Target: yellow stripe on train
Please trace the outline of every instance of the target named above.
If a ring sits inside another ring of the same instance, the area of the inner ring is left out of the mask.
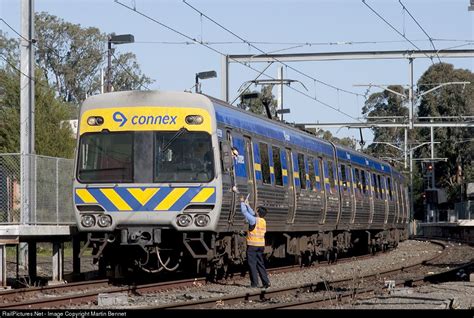
[[[175,188],[166,196],[164,200],[163,200],[156,206],[154,210],[170,210],[168,209],[179,200],[184,194],[186,192],[190,189],[188,188]]]
[[[204,188],[190,201],[193,203],[200,203],[205,202],[214,194],[215,190],[215,188]]]
[[[159,190],[159,188],[148,188],[141,190],[143,189],[137,188],[128,188],[129,193],[141,204],[144,206]]]
[[[81,200],[85,203],[98,203],[96,199],[91,195],[87,189],[76,189],[76,193]]]
[[[198,108],[161,106],[149,106],[137,107],[132,107],[102,108],[88,110],[83,113],[80,120],[80,125],[79,129],[80,135],[90,132],[100,132],[104,129],[111,131],[155,131],[159,130],[176,131],[183,127],[190,131],[205,131],[210,133],[212,127],[210,114],[206,110]],[[186,115],[201,115],[204,121],[200,124],[191,124],[186,123]],[[103,124],[91,126],[87,123],[88,117],[98,116],[103,118]]]
[[[100,189],[100,191],[119,209],[117,210],[126,211],[131,211],[132,209],[125,200],[123,200],[121,196],[120,197],[114,189],[106,189]]]

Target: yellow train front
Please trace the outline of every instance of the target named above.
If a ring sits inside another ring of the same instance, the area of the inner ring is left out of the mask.
[[[88,233],[87,246],[92,247],[94,256],[112,264],[136,265],[148,271],[174,270],[183,259],[182,236],[176,236],[177,231],[198,232],[195,237],[191,234],[183,240],[190,250],[203,250],[203,259],[207,256],[206,245],[194,247],[194,240],[202,239],[202,233],[215,230],[222,192],[215,190],[222,186],[216,172],[221,170],[219,160],[215,150],[217,143],[216,128],[212,110],[212,104],[205,96],[182,93],[141,92],[119,92],[94,96],[86,100],[81,107],[74,187],[76,218],[79,231]]]

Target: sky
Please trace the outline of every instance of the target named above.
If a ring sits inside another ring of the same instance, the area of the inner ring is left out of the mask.
[[[97,27],[104,33],[134,34],[135,43],[114,46],[118,52],[134,52],[143,72],[155,81],[149,89],[181,91],[193,88],[196,73],[215,69],[218,78],[202,80],[202,92],[221,99],[221,54],[301,53],[403,50],[432,49],[431,38],[436,49],[474,49],[474,11],[468,11],[469,0],[402,0],[405,10],[398,0],[365,0],[367,4],[407,38],[411,43],[397,33],[360,0],[189,0],[66,0],[36,0],[35,12],[43,11],[84,27]],[[284,115],[286,121],[297,123],[325,123],[358,122],[366,96],[382,90],[375,87],[353,86],[357,84],[409,85],[409,64],[407,59],[392,60],[349,60],[306,62],[288,62],[283,66],[284,78],[298,81],[291,84],[292,88],[284,87],[284,106],[292,112]],[[230,65],[229,95],[232,102],[238,95],[240,87],[247,81],[253,80],[265,69],[260,79],[276,78],[280,64],[276,62],[271,65],[267,63],[251,63],[247,66],[236,63]],[[0,0],[0,16],[16,30],[20,30],[20,0]],[[474,58],[448,58],[442,61],[473,72]],[[428,58],[414,60],[414,78],[415,82],[433,62]],[[341,128],[330,130],[335,136],[359,138],[359,130]],[[0,21],[0,29],[12,38],[17,35]],[[189,38],[206,43],[214,50],[192,42]],[[372,136],[369,130],[364,130],[364,138],[370,142]],[[181,33],[173,32],[163,24]],[[249,89],[261,89],[253,85]],[[277,95],[276,86],[272,92]]]

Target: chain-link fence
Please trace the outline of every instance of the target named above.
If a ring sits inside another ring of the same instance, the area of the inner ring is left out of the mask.
[[[0,223],[17,224],[69,224],[74,223],[72,192],[73,170],[73,159],[58,158],[35,155],[25,155],[22,163],[21,154],[0,154]],[[24,176],[26,180],[30,183],[30,195],[31,201],[26,197],[22,199],[21,194],[22,189],[21,184],[21,165],[29,164],[30,173]],[[28,214],[24,215],[21,214],[22,201],[29,205]]]

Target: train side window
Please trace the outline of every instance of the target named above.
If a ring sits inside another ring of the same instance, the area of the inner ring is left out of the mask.
[[[361,175],[362,189],[364,194],[367,194],[367,185],[366,172],[363,170],[359,170],[361,171]]]
[[[379,198],[379,194],[377,180],[377,175],[374,173],[372,173],[372,177],[373,185],[374,191],[373,189],[376,198]]]
[[[299,174],[301,189],[306,189],[306,173],[305,168],[304,155],[299,153],[298,156],[298,162]]]
[[[340,165],[341,173],[341,177],[342,183],[344,190],[347,190],[347,183],[346,166],[343,164]]]
[[[360,193],[362,193],[362,188],[361,183],[360,172],[358,168],[354,168],[354,179],[356,180],[354,180],[356,184],[356,186]]]
[[[383,185],[382,180],[383,182],[383,177],[380,176],[382,175],[377,175],[378,182],[379,194],[381,199],[383,199]]]
[[[316,186],[318,189],[318,185],[321,191],[324,191],[325,187],[324,185],[323,170],[322,158],[318,158],[316,162],[315,168],[316,180]]]
[[[282,170],[280,153],[280,149],[277,147],[273,146],[272,149],[274,166],[275,182],[276,185],[284,186],[283,185]]]
[[[314,167],[314,161],[313,157],[308,157],[308,163],[310,187],[311,190],[316,191],[316,179]]]
[[[331,161],[327,161],[328,167],[328,174],[331,191],[332,193],[332,189],[336,188],[335,187],[334,169],[333,162]]]
[[[391,201],[393,201],[392,190],[391,178],[389,177],[387,177],[387,184],[389,197]]]
[[[271,184],[270,170],[269,161],[268,149],[268,145],[265,143],[260,142],[259,145],[259,150],[260,154],[261,162],[262,180],[264,184]]]

